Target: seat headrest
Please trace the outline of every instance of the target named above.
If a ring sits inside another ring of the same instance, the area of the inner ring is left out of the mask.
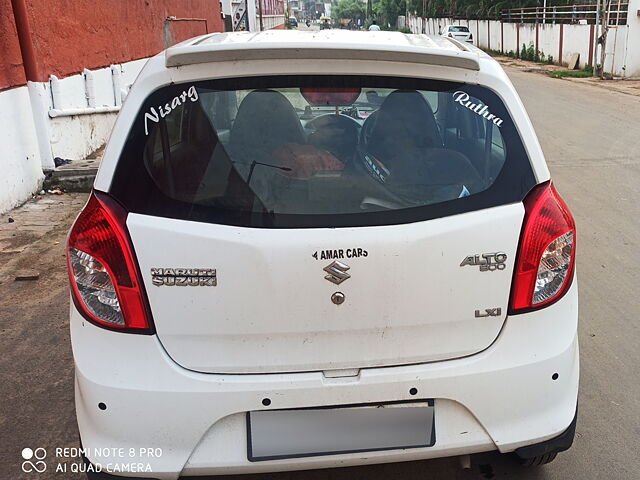
[[[388,95],[372,120],[375,122],[371,131],[368,149],[375,155],[379,155],[383,161],[402,153],[414,149],[438,148],[443,145],[434,114],[430,106],[422,94],[414,90],[397,90]]]
[[[301,123],[295,109],[284,95],[279,92],[268,90],[257,90],[249,93],[241,102],[230,134],[230,146],[233,152],[261,149],[265,154],[270,154],[277,148],[288,143],[297,143],[301,144],[305,142],[305,138]]]

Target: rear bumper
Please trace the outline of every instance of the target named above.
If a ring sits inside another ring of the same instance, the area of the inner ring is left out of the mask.
[[[545,455],[552,453],[559,453],[567,450],[572,446],[575,435],[578,415],[578,410],[577,408],[574,417],[571,423],[567,429],[559,435],[551,439],[532,445],[521,447],[515,450],[516,455],[522,459],[528,459]]]
[[[579,370],[577,332],[577,281],[562,300],[542,310],[508,318],[498,339],[486,350],[470,357],[428,364],[361,370],[359,377],[327,378],[320,372],[289,374],[239,375],[202,374],[183,369],[170,359],[155,336],[141,336],[109,332],[85,322],[71,306],[72,341],[76,365],[76,408],[80,433],[87,457],[93,464],[142,464],[144,471],[119,474],[172,480],[182,475],[264,472],[404,461],[475,453],[492,450],[510,452],[553,439],[564,432],[572,422],[576,410]],[[434,447],[267,461],[252,463],[247,460],[245,413],[249,411],[414,400],[418,398],[435,398],[436,443]],[[126,452],[126,458],[107,457],[100,453],[113,448]],[[265,398],[272,400],[269,407],[262,406]],[[162,449],[149,456],[147,449]],[[414,397],[409,392],[413,387],[419,391]],[[107,409],[97,408],[102,402]]]

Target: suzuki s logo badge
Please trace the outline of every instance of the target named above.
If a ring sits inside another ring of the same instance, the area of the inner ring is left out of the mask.
[[[347,280],[351,276],[345,272],[351,268],[347,265],[338,261],[334,261],[323,269],[323,270],[329,274],[323,278],[337,285],[341,284],[343,281]]]

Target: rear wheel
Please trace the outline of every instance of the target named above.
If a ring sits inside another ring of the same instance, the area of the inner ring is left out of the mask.
[[[518,457],[520,464],[524,467],[535,467],[547,464],[553,461],[557,457],[557,452],[548,453],[543,455],[537,456],[530,458],[522,458]]]

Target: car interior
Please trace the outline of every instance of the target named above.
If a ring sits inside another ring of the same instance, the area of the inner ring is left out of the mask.
[[[506,151],[499,129],[474,112],[455,103],[450,92],[427,92],[414,90],[362,89],[350,93],[335,89],[260,89],[248,91],[201,91],[199,102],[188,102],[166,116],[150,134],[145,149],[145,165],[154,181],[168,196],[183,201],[235,209],[255,209],[257,203],[269,211],[280,213],[345,213],[406,208],[447,201],[481,192],[492,184],[505,161]]]

